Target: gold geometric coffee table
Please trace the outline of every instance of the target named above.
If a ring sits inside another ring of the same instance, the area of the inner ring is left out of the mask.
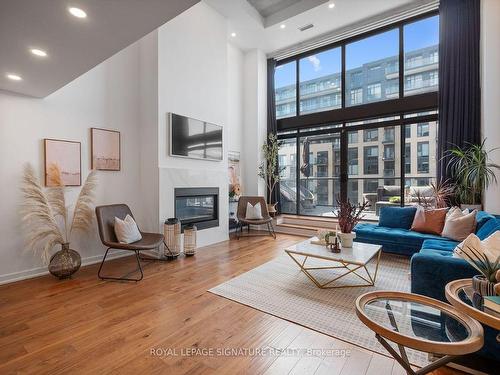
[[[379,264],[382,246],[363,243],[354,242],[352,248],[342,248],[340,253],[334,253],[325,246],[311,243],[311,241],[317,241],[316,236],[307,240],[294,245],[284,250],[300,268],[303,273],[319,288],[325,289],[334,288],[357,287],[374,286],[376,280]],[[309,271],[320,270],[335,270],[344,268],[345,272],[339,275],[337,274],[328,281],[322,283]],[[339,284],[335,282],[351,274],[360,278],[364,282],[357,284]],[[310,258],[318,259],[325,263],[325,266],[311,266],[307,263]],[[375,259],[375,269],[372,275],[366,265]]]

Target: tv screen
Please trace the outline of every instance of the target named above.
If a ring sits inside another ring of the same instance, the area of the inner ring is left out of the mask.
[[[171,156],[175,156],[202,159],[215,160],[223,160],[223,131],[221,126],[171,113],[170,116],[170,122],[171,132],[170,143]]]

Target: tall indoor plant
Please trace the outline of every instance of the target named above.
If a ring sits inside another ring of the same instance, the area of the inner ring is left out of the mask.
[[[32,166],[28,163],[24,169],[21,189],[23,197],[21,209],[22,220],[26,230],[29,249],[41,256],[43,262],[49,264],[49,271],[55,276],[62,278],[69,277],[78,270],[81,264],[81,258],[78,252],[69,248],[71,238],[74,231],[86,231],[92,226],[94,192],[96,185],[95,171],[89,174],[79,194],[74,207],[72,218],[70,220],[69,209],[66,205],[65,192],[66,187],[62,183],[59,168],[55,165],[50,166],[48,172],[51,180],[55,186],[43,189]],[[61,245],[61,249],[51,256],[52,249],[57,245]]]
[[[269,133],[267,141],[262,147],[262,151],[264,158],[258,169],[258,176],[262,178],[266,183],[267,193],[268,211],[272,213],[276,212],[275,205],[276,207],[277,202],[273,202],[273,192],[276,186],[279,182],[281,180],[282,174],[286,167],[278,165],[278,156],[281,143],[275,134]]]
[[[493,183],[497,183],[495,172],[500,170],[500,166],[490,161],[490,154],[499,148],[488,150],[484,147],[486,139],[479,144],[468,143],[463,147],[456,146],[447,152],[445,156],[449,158],[447,166],[456,185],[456,194],[462,206],[481,209],[482,203],[482,195],[485,189]]]

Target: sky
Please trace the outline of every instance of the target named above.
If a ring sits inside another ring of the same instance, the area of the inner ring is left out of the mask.
[[[399,32],[397,28],[389,31],[346,45],[346,66],[347,70],[355,68],[367,63],[382,59],[388,57],[398,55],[399,47]],[[341,53],[340,48],[335,48],[306,57],[300,60],[299,65],[301,75],[300,80],[305,81],[335,73],[340,73],[341,69]],[[408,52],[433,45],[437,45],[439,41],[439,20],[438,16],[434,16],[404,26],[404,48]],[[275,87],[278,88],[295,83],[295,79],[296,72],[295,61],[276,67],[275,78]]]

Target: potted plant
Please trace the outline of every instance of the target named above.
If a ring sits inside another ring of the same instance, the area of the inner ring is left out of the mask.
[[[266,183],[267,191],[268,213],[275,213],[276,211],[275,207],[278,202],[272,202],[272,194],[276,186],[282,177],[282,173],[286,167],[278,165],[278,156],[281,143],[275,134],[269,133],[267,141],[262,147],[262,152],[265,160],[259,165],[258,174]]]
[[[364,217],[362,214],[364,210],[368,207],[369,203],[366,201],[361,204],[354,204],[348,199],[344,201],[337,198],[338,210],[333,212],[334,216],[338,218],[338,224],[342,233],[338,233],[342,247],[348,247],[348,248],[353,246],[353,241],[356,235],[353,230],[357,223]]]
[[[447,165],[456,184],[456,194],[461,204],[462,208],[478,209],[482,209],[482,195],[485,189],[493,183],[497,184],[497,179],[495,175],[495,171],[500,169],[500,166],[491,162],[489,157],[490,153],[498,149],[486,150],[485,145],[486,138],[479,144],[474,144],[468,143],[463,147],[455,147],[447,152],[445,156],[449,158]]]
[[[497,280],[497,275],[500,269],[500,255],[494,259],[486,253],[482,247],[480,240],[474,236],[471,242],[467,238],[462,244],[458,245],[454,251],[454,253],[465,260],[481,274],[472,277],[472,286],[476,295],[473,302],[478,308],[482,308],[482,296],[492,296],[496,295],[495,285],[499,280]]]
[[[72,217],[70,220],[69,209],[66,205],[65,194],[65,187],[62,182],[59,168],[55,165],[51,165],[48,171],[50,179],[56,185],[44,190],[41,186],[32,165],[27,164],[24,169],[21,191],[23,196],[23,202],[21,207],[22,221],[26,229],[28,246],[34,253],[40,253],[43,262],[49,264],[49,272],[60,279],[69,277],[78,270],[81,264],[81,257],[77,251],[70,249],[70,240],[74,231],[87,231],[92,225],[94,192],[96,185],[95,171],[89,174],[80,192],[75,204]],[[61,249],[51,256],[52,249],[57,245],[61,245]]]

